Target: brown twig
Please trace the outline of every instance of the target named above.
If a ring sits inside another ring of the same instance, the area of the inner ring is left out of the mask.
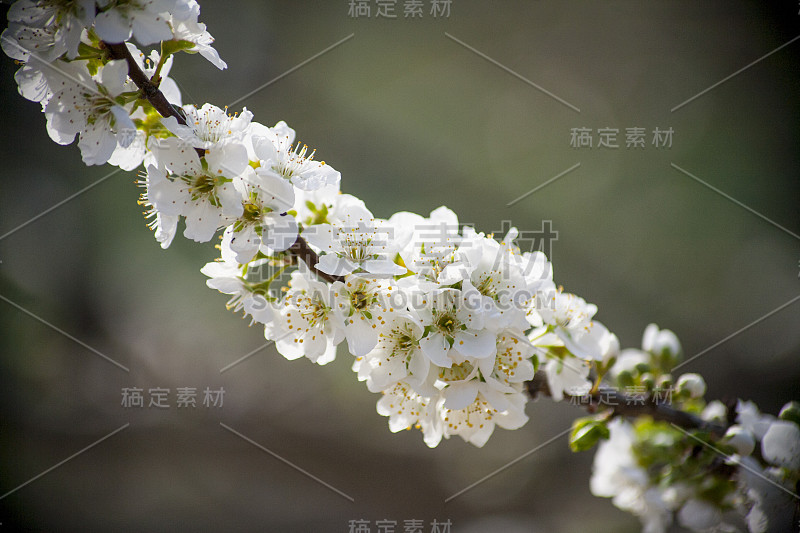
[[[309,268],[311,270],[320,278],[330,283],[337,281],[343,281],[344,277],[328,274],[319,270],[316,265],[317,265],[319,258],[315,251],[313,250],[303,238],[298,236],[298,238],[292,246],[287,250],[296,257],[303,260]]]
[[[128,75],[131,79],[142,92],[142,96],[147,99],[154,108],[164,117],[174,117],[182,125],[186,125],[186,121],[173,107],[169,102],[156,84],[151,81],[141,69],[132,56],[125,43],[118,43],[114,44],[102,42],[103,46],[108,50],[111,57],[118,60],[120,59],[125,60],[128,66]]]
[[[153,83],[141,69],[132,56],[125,43],[107,43],[101,40],[101,45],[106,48],[113,59],[121,60],[125,60],[128,66],[128,75],[131,79],[141,91],[142,95],[164,118],[169,117],[173,117],[177,120],[179,124],[186,126],[185,118],[173,107],[160,90],[157,84]],[[200,158],[205,157],[205,150],[201,148],[194,148]]]
[[[597,392],[584,395],[563,395],[572,403],[584,407],[592,413],[604,408],[612,410],[612,416],[649,416],[656,420],[667,422],[686,429],[696,429],[707,431],[717,437],[723,436],[726,430],[725,426],[706,421],[695,415],[674,408],[665,401],[653,394],[631,395],[625,394],[615,389],[602,388]],[[543,371],[538,371],[531,381],[526,382],[527,390],[531,397],[535,398],[540,394],[546,396],[551,396],[546,375]]]

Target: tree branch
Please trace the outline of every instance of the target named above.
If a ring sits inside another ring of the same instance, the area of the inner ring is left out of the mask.
[[[185,119],[172,106],[160,90],[157,85],[153,83],[141,69],[132,56],[125,43],[110,43],[102,42],[103,46],[108,50],[112,58],[125,60],[128,66],[128,75],[131,79],[142,92],[142,94],[164,118],[173,116],[182,125],[186,125]],[[203,154],[204,150],[200,150]]]
[[[337,276],[328,274],[317,269],[316,265],[317,265],[319,258],[315,251],[311,249],[307,242],[302,237],[298,236],[298,238],[292,246],[287,250],[296,257],[303,260],[314,273],[322,279],[330,283],[337,281],[342,281],[345,279],[341,276]]]
[[[687,429],[699,429],[707,431],[716,436],[723,436],[727,428],[720,425],[707,422],[693,414],[675,409],[651,395],[632,397],[613,389],[602,389],[595,393],[582,396],[564,395],[573,403],[585,406],[589,412],[594,412],[603,407],[611,408],[614,416],[638,416],[647,415],[657,420],[665,421]],[[186,121],[169,102],[160,90],[139,67],[124,43],[102,43],[113,58],[126,60],[128,67],[128,75],[141,91],[143,95],[163,117],[175,117],[180,124],[186,125]],[[328,282],[343,281],[343,277],[328,274],[319,270],[316,266],[319,260],[318,255],[302,237],[298,236],[297,241],[287,250],[295,257],[303,261],[320,278]],[[532,380],[526,383],[528,392],[534,399],[540,394],[551,397],[545,373],[539,370]],[[197,149],[199,156],[203,157],[205,150]]]
[[[695,415],[674,408],[665,401],[651,394],[645,394],[633,396],[625,394],[615,389],[602,388],[597,392],[581,396],[565,394],[565,398],[575,405],[584,406],[591,414],[601,408],[606,408],[612,410],[614,416],[627,416],[636,417],[646,415],[656,420],[667,422],[686,429],[696,429],[707,431],[717,437],[722,437],[725,433],[727,428],[721,425],[706,421]],[[534,399],[540,394],[546,396],[551,396],[546,375],[543,371],[537,371],[532,381],[526,382],[527,391]]]
[[[125,60],[128,66],[128,75],[141,91],[143,97],[147,99],[154,108],[164,117],[173,117],[182,125],[186,125],[185,119],[172,105],[160,90],[156,84],[152,82],[142,70],[130,53],[125,43],[109,43],[101,41],[102,46],[106,48],[113,59]],[[316,266],[319,260],[318,256],[303,238],[298,236],[297,241],[288,249],[294,256],[304,261],[315,274],[329,283],[336,281],[343,281],[343,277],[330,275],[318,270]],[[205,151],[201,148],[195,148],[201,158],[205,156]]]

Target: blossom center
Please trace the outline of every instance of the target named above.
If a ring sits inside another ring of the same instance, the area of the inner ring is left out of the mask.
[[[202,199],[207,199],[210,203],[216,207],[220,207],[219,199],[216,193],[216,188],[224,182],[226,178],[205,174],[193,176],[181,176],[180,179],[189,185],[189,191],[192,201],[198,201]]]
[[[493,283],[494,280],[491,274],[486,274],[480,281],[476,286],[477,291],[485,296],[492,297],[496,295],[497,291],[497,287]]]
[[[297,307],[304,320],[306,320],[311,327],[322,323],[327,317],[329,309],[319,297],[310,297],[304,294],[295,298]]]
[[[370,295],[365,292],[361,289],[359,289],[352,293],[351,294],[350,299],[352,307],[357,311],[363,310],[368,306]]]
[[[370,259],[374,259],[379,256],[372,251],[373,236],[368,233],[353,228],[349,230],[344,229],[340,230],[340,242],[342,250],[342,255],[355,263],[361,263]]]
[[[197,136],[202,140],[208,142],[217,143],[221,141],[232,134],[231,122],[236,117],[236,113],[232,116],[217,109],[203,110],[202,114],[198,115],[194,123],[194,129]]]
[[[293,150],[288,151],[287,155],[284,160],[273,166],[272,169],[286,179],[290,179],[294,176],[302,173],[304,166],[309,162],[313,161],[315,150],[307,158],[306,155],[308,149],[307,145],[301,145],[299,141]]]
[[[393,328],[390,333],[390,337],[394,342],[394,346],[392,351],[392,355],[400,354],[403,355],[409,355],[417,345],[417,341],[415,339],[413,334],[408,325],[401,325]]]
[[[445,312],[437,317],[434,323],[435,327],[445,336],[452,337],[460,325],[453,312]]]

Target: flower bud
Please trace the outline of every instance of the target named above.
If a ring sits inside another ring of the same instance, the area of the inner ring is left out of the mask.
[[[673,384],[672,376],[669,374],[662,374],[657,381],[658,388],[661,390],[668,390],[672,388]]]
[[[699,374],[693,373],[688,373],[680,376],[677,382],[677,388],[679,392],[687,391],[691,398],[700,398],[706,393],[706,384],[703,378]]]
[[[724,438],[727,444],[733,447],[736,451],[736,453],[744,457],[749,456],[753,451],[755,447],[755,440],[750,432],[739,426],[734,425],[729,428],[726,433]]]
[[[794,423],[800,425],[800,402],[792,401],[783,406],[779,414],[779,418],[783,420],[789,421]]]
[[[654,324],[649,324],[645,330],[642,342],[642,348],[657,358],[664,369],[669,370],[680,360],[682,351],[680,343],[676,335],[669,329],[659,330],[658,326]]]
[[[800,469],[800,429],[796,424],[783,420],[779,420],[772,423],[761,442],[762,454],[765,460],[774,465],[786,468],[792,470],[796,470]]]
[[[724,424],[727,419],[727,408],[723,403],[718,400],[710,401],[701,414],[701,419],[708,421],[713,421]]]
[[[623,370],[618,373],[617,378],[617,383],[620,388],[625,388],[634,385],[634,380],[632,374],[627,370]]]

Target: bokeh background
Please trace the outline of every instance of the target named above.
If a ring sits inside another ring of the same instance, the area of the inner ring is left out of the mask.
[[[229,104],[351,34],[355,37],[242,101],[263,124],[285,120],[343,176],[342,190],[361,196],[378,217],[406,209],[425,214],[444,203],[481,231],[501,231],[504,219],[527,231],[539,230],[547,219],[559,234],[551,249],[557,283],[599,305],[598,317],[629,347],[637,347],[650,321],[676,331],[688,356],[699,353],[800,295],[800,127],[800,41],[790,44],[672,113],[673,108],[800,34],[797,1],[451,1],[449,17],[433,19],[427,0],[423,19],[404,20],[400,0],[397,20],[348,17],[348,2],[202,1],[202,16],[230,68],[222,73],[198,56],[179,56],[172,72],[187,102]],[[60,147],[48,140],[39,106],[16,95],[13,60],[1,59],[0,304],[0,493],[4,494],[120,427],[127,428],[0,500],[0,528],[7,531],[348,531],[350,520],[395,520],[400,532],[406,519],[452,521],[451,532],[634,532],[639,521],[589,493],[592,453],[571,454],[564,436],[446,504],[445,499],[565,430],[580,410],[544,399],[528,404],[529,424],[517,431],[497,430],[483,450],[453,438],[430,451],[415,430],[392,435],[374,407],[378,398],[356,381],[345,356],[326,366],[287,361],[269,347],[222,373],[221,369],[264,344],[263,332],[225,310],[226,297],[206,288],[200,266],[217,256],[212,244],[197,245],[179,237],[168,251],[161,250],[144,224],[133,173],[119,172],[20,230],[10,231],[114,170],[83,167],[77,147]],[[743,397],[774,413],[787,400],[800,398],[800,302],[794,302],[683,367],[706,376],[709,398]],[[122,387],[171,388],[170,409],[124,409],[120,404]],[[187,410],[174,407],[177,387],[225,388],[223,407]],[[351,496],[354,503],[299,473],[221,426],[221,422]],[[447,32],[580,109],[578,113],[445,36]],[[12,302],[131,369],[125,372],[8,303]],[[783,231],[675,169],[672,162],[784,227]],[[595,149],[570,147],[571,128],[593,128]],[[619,128],[618,149],[598,149],[596,129]],[[645,149],[625,149],[625,128],[647,128]],[[652,129],[674,129],[672,148],[653,147]],[[510,207],[506,204],[578,163],[579,167]]]

